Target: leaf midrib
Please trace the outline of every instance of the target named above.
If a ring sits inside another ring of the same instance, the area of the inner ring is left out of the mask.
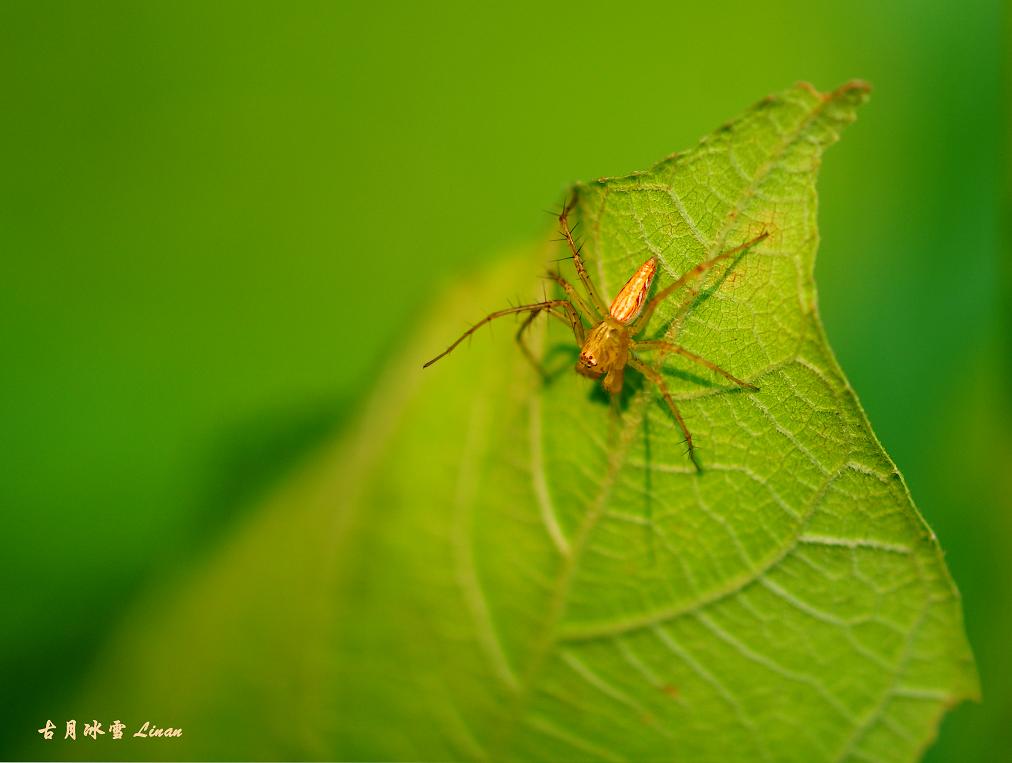
[[[562,565],[556,579],[543,629],[544,637],[535,645],[528,662],[528,666],[522,675],[519,688],[495,748],[498,753],[490,759],[497,760],[502,759],[511,742],[517,726],[526,709],[525,702],[532,692],[542,667],[558,642],[559,631],[558,627],[566,608],[568,595],[578,563],[586,546],[586,542],[604,511],[606,501],[625,462],[626,455],[642,420],[649,395],[645,387],[636,394],[626,414],[628,421],[610,458],[607,472],[602,480],[598,495],[590,506],[580,527],[570,544],[570,554],[562,558]]]

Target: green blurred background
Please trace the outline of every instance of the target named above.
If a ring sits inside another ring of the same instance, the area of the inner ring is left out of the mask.
[[[964,598],[968,630],[981,670],[985,703],[961,707],[946,720],[930,760],[989,760],[1012,747],[1012,601],[1012,479],[1009,212],[1009,22],[1002,2],[865,2],[510,4],[508,8],[319,3],[4,3],[0,8],[0,146],[0,395],[2,540],[0,544],[0,757],[10,757],[81,683],[94,655],[135,600],[209,556],[236,521],[318,445],[340,432],[405,329],[456,275],[480,268],[508,247],[544,237],[551,223],[541,210],[560,201],[568,182],[640,169],[695,140],[761,97],[803,78],[826,90],[856,76],[873,83],[873,98],[826,160],[820,183],[822,243],[816,270],[822,311],[832,345],[886,448],[938,536]]]

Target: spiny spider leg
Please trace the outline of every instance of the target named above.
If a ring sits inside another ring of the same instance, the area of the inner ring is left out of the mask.
[[[609,314],[609,309],[596,290],[583,261],[580,248],[576,244],[570,227],[568,223],[568,216],[575,199],[571,199],[564,207],[559,216],[561,232],[567,242],[572,254],[573,262],[579,278],[597,310],[597,319],[601,319]]]
[[[696,458],[691,434],[678,408],[671,397],[663,378],[659,372],[635,358],[630,356],[628,364],[641,373],[658,387],[665,401],[675,418],[685,438],[688,456],[698,472],[703,472]]]
[[[566,315],[559,314],[553,309],[546,310],[546,312],[568,324],[572,329],[576,340],[581,347],[586,342],[585,328],[578,312],[573,305],[563,300],[561,305]]]
[[[568,323],[571,322],[559,314],[551,312],[553,308],[562,308],[568,311],[572,311],[571,316],[574,327],[574,334],[576,330],[575,325],[579,323],[575,310],[567,300],[547,300],[542,302],[508,308],[493,312],[477,323],[465,332],[444,351],[424,364],[422,368],[427,368],[454,350],[463,340],[467,338],[480,328],[497,318],[519,313],[530,312],[536,313],[544,311]]]
[[[688,282],[700,276],[720,262],[755,245],[769,236],[769,231],[764,231],[763,233],[738,246],[721,253],[699,264],[687,271],[678,279],[660,291],[649,301],[632,327],[632,334],[635,335],[644,329],[653,313],[661,303]]]
[[[525,356],[532,364],[543,379],[547,380],[549,376],[542,365],[531,351],[523,337],[524,333],[538,316],[543,312],[556,318],[567,324],[573,330],[575,338],[581,346],[584,341],[584,327],[579,316],[573,306],[567,303],[563,306],[565,314],[559,313],[551,308],[532,310],[529,316],[524,321],[518,329],[515,338]]]
[[[678,333],[680,332],[686,316],[699,296],[700,290],[694,286],[689,286],[687,295],[679,304],[673,312],[667,331],[668,336],[673,337],[677,337]],[[728,275],[730,271],[736,264],[738,260],[734,260],[728,267],[721,276],[721,280]]]
[[[546,272],[546,277],[554,281],[561,287],[580,314],[582,318],[586,320],[591,324],[597,323],[600,319],[596,312],[590,308],[572,285],[564,278],[559,274],[550,270]]]
[[[754,391],[759,391],[759,387],[739,379],[707,359],[693,353],[678,345],[664,341],[633,341],[633,351],[647,351],[658,350],[665,354],[670,353],[678,354],[723,376],[740,387]]]
[[[518,329],[515,336],[515,340],[520,347],[522,352],[543,379],[547,380],[548,376],[541,364],[531,351],[524,339],[523,335],[526,330],[541,313],[541,310],[533,310],[523,322]]]

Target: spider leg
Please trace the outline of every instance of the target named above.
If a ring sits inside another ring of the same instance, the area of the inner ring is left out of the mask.
[[[572,304],[565,300],[559,300],[560,304],[555,308],[552,308],[547,311],[549,314],[561,320],[571,327],[574,333],[574,337],[581,348],[586,341],[585,330],[580,314]],[[563,309],[564,314],[554,311],[559,308]]]
[[[597,318],[600,319],[609,314],[609,310],[595,288],[583,261],[581,254],[581,248],[577,246],[568,222],[568,216],[576,197],[567,202],[559,216],[559,220],[561,232],[571,250],[573,262],[579,278],[597,311]]]
[[[671,397],[662,375],[654,369],[631,356],[627,363],[641,373],[658,387],[666,403],[676,420],[684,436],[687,447],[687,454],[697,471],[701,474],[702,470],[695,456],[695,450],[692,440],[692,436],[678,408]]]
[[[660,304],[688,282],[699,277],[722,261],[748,249],[768,237],[770,232],[766,231],[738,246],[723,252],[698,264],[686,272],[678,279],[660,291],[649,301],[632,327],[633,336],[644,329],[653,313]]]
[[[673,353],[678,354],[721,375],[742,388],[754,391],[759,391],[758,387],[736,377],[707,359],[693,353],[678,345],[664,341],[650,341],[633,342],[633,348],[638,351],[647,351],[658,350],[664,354]]]
[[[572,306],[567,300],[547,300],[542,302],[508,308],[491,313],[466,331],[444,351],[424,364],[422,368],[427,368],[450,353],[463,341],[480,328],[498,318],[510,315],[524,313],[537,313],[543,311],[550,311],[554,308],[565,306],[572,310]]]
[[[541,364],[531,351],[523,337],[525,331],[541,313],[541,310],[533,310],[523,322],[516,332],[515,339],[521,350],[525,356],[543,379],[548,379],[548,375]]]
[[[525,356],[531,363],[542,377],[547,380],[549,375],[530,349],[524,339],[525,332],[542,312],[556,318],[569,326],[573,330],[575,339],[582,345],[584,340],[584,328],[579,315],[573,306],[567,302],[562,301],[563,313],[556,312],[556,308],[543,308],[532,310],[518,329],[515,338]]]
[[[564,278],[559,273],[549,270],[546,275],[550,279],[556,282],[563,290],[569,299],[584,319],[593,324],[600,320],[600,316],[595,311],[591,309],[571,284]]]

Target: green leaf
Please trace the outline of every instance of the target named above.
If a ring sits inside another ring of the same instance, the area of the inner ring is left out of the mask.
[[[748,393],[678,356],[664,359],[663,372],[700,449],[701,474],[692,468],[671,415],[652,386],[630,371],[620,412],[614,412],[596,384],[572,373],[573,335],[554,323],[538,338],[548,366],[564,369],[544,384],[516,349],[508,320],[423,372],[419,367],[470,323],[517,293],[539,298],[538,270],[558,249],[523,252],[447,294],[380,381],[356,428],[263,509],[191,580],[166,588],[126,625],[93,680],[80,712],[124,713],[185,729],[184,739],[160,743],[167,757],[321,757],[347,759],[912,761],[933,738],[944,709],[979,692],[958,599],[935,537],[914,508],[901,476],[880,446],[827,344],[819,321],[812,273],[817,244],[815,179],[821,156],[866,97],[866,86],[853,82],[828,95],[802,85],[764,100],[687,151],[643,173],[578,186],[578,207],[590,273],[609,298],[648,255],[659,257],[658,289],[704,259],[766,230],[772,235],[730,265],[709,272],[684,316],[673,298],[654,317],[646,336],[678,335],[679,343],[762,388]],[[149,757],[151,748],[130,741],[100,754]]]

